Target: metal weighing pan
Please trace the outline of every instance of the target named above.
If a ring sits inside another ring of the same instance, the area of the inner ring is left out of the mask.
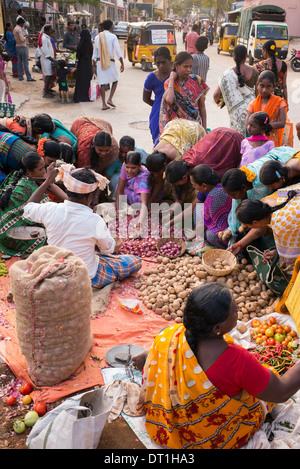
[[[106,361],[110,366],[118,368],[125,368],[126,363],[129,357],[128,353],[130,349],[131,358],[148,351],[142,347],[135,345],[130,345],[126,344],[124,345],[120,345],[112,348],[108,350],[105,357]]]
[[[45,238],[46,236],[46,232],[44,228],[35,226],[22,226],[18,227],[12,228],[7,231],[7,235],[11,238],[22,240],[32,240],[36,239]]]

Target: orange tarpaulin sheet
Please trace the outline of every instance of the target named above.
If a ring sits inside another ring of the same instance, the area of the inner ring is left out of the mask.
[[[104,384],[101,368],[109,366],[105,360],[106,352],[111,348],[123,344],[136,344],[148,350],[154,338],[160,330],[168,324],[162,317],[145,308],[144,315],[139,315],[123,309],[118,302],[117,297],[126,298],[138,298],[134,286],[134,276],[121,282],[119,287],[112,290],[110,302],[105,312],[98,315],[95,319],[91,319],[91,330],[94,336],[94,345],[88,353],[84,362],[70,378],[54,386],[36,389],[32,394],[34,402],[39,400],[50,403],[81,390]],[[21,380],[31,381],[27,369],[27,363],[19,348],[15,324],[15,305],[6,301],[10,286],[9,276],[0,277],[0,357],[5,361],[16,377]],[[142,271],[152,267],[156,264],[143,261]],[[16,259],[12,259],[6,263],[8,269]]]

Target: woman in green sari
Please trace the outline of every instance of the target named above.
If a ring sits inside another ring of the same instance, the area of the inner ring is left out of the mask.
[[[38,184],[31,178],[45,178],[46,174],[44,159],[35,152],[28,152],[22,159],[22,168],[9,174],[0,187],[0,252],[10,256],[16,256],[20,257],[29,255],[32,251],[41,247],[45,244],[47,238],[41,238],[29,240],[22,240],[9,237],[7,232],[12,228],[36,225],[23,217],[23,210],[28,200],[38,187]],[[49,191],[51,193],[61,200],[66,198],[65,193],[53,183]],[[50,198],[45,196],[42,202],[49,202]]]

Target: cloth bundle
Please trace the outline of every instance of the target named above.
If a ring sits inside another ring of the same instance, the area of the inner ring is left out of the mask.
[[[27,259],[16,262],[10,269],[11,289],[16,307],[16,330],[21,351],[27,360],[29,376],[37,386],[49,386],[54,385],[70,377],[82,363],[93,344],[93,338],[90,327],[92,296],[92,290],[87,268],[83,260],[76,256],[70,251],[53,246],[45,246],[32,253]]]

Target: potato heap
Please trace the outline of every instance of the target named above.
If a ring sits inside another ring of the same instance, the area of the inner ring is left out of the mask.
[[[145,271],[137,280],[134,287],[138,290],[138,295],[148,308],[159,314],[167,320],[174,320],[177,322],[182,322],[183,313],[188,295],[196,287],[208,282],[218,282],[225,283],[230,290],[239,308],[238,317],[240,321],[247,322],[251,319],[275,312],[274,311],[275,294],[270,290],[260,281],[252,264],[248,264],[246,260],[237,265],[229,275],[216,277],[208,274],[204,267],[200,258],[187,255],[171,260],[169,258],[160,256],[157,258],[158,266],[154,269]]]

